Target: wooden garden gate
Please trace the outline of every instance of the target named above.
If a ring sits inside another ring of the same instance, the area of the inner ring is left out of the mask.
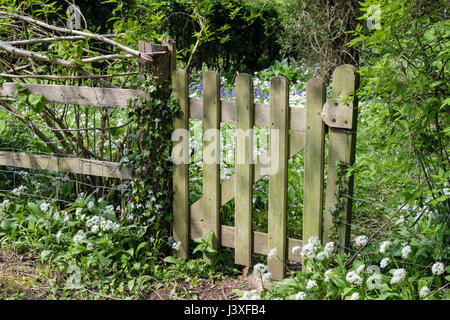
[[[286,227],[287,213],[288,159],[305,149],[303,223],[303,240],[316,236],[325,241],[329,240],[333,225],[330,209],[337,207],[337,164],[341,161],[349,165],[353,164],[355,151],[357,110],[358,102],[352,95],[358,88],[359,80],[355,68],[350,65],[339,66],[334,72],[332,86],[332,99],[327,102],[325,84],[317,78],[307,81],[306,108],[289,106],[289,83],[284,77],[274,77],[271,81],[270,104],[255,104],[253,97],[253,82],[248,74],[239,74],[236,79],[236,101],[220,100],[220,78],[216,72],[205,72],[203,79],[203,99],[189,98],[188,76],[184,70],[176,70],[175,47],[173,42],[167,40],[160,46],[140,41],[140,58],[141,75],[148,71],[159,75],[162,81],[168,79],[171,73],[173,91],[182,109],[182,116],[174,120],[174,132],[185,132],[174,139],[173,148],[180,153],[175,155],[183,161],[174,164],[173,181],[174,194],[172,231],[174,240],[182,244],[174,255],[187,259],[189,238],[203,237],[209,232],[213,232],[212,245],[217,249],[221,246],[235,248],[235,263],[251,267],[253,253],[267,255],[270,249],[276,248],[279,259],[271,259],[267,265],[274,279],[282,279],[285,275],[284,261],[302,261],[290,251],[293,246],[302,246],[302,240],[287,238]],[[212,150],[214,161],[203,160],[203,197],[194,203],[189,205],[189,118],[202,119],[204,133],[220,130],[220,122],[236,122],[236,159],[235,174],[220,184],[220,138],[212,135],[203,141],[203,149]],[[120,167],[118,163],[66,156],[54,156],[0,151],[0,165],[124,179],[132,178],[130,169],[125,166]],[[147,92],[140,90],[110,88],[31,84],[19,84],[26,87],[30,93],[42,94],[49,102],[78,105],[97,106],[101,108],[128,108],[128,99],[146,96]],[[265,175],[269,175],[268,220],[268,233],[252,231],[252,185]],[[350,229],[352,182],[352,177],[344,179],[341,186],[350,197],[340,197],[337,212],[342,221],[338,226],[341,247],[348,246]],[[268,151],[252,160],[252,135],[249,130],[256,126],[267,126],[270,130],[270,143]],[[235,198],[235,227],[221,225],[219,217],[220,207]],[[0,89],[0,99],[13,100],[17,83],[5,83]],[[324,181],[325,135],[327,131],[329,135],[327,181],[324,206]],[[23,122],[32,129],[34,125],[24,118]]]
[[[338,163],[353,164],[355,151],[357,109],[358,103],[353,94],[358,89],[359,79],[354,66],[342,65],[335,70],[332,81],[332,99],[326,102],[326,89],[322,80],[315,78],[307,81],[306,108],[289,106],[289,83],[284,77],[273,77],[271,81],[269,104],[255,104],[253,97],[253,82],[248,74],[238,74],[235,83],[236,101],[220,100],[220,78],[217,72],[206,72],[203,77],[203,98],[189,98],[188,76],[184,70],[172,70],[173,91],[182,109],[182,116],[174,121],[174,131],[187,133],[173,136],[175,157],[183,160],[174,165],[173,182],[174,191],[173,214],[173,238],[182,245],[173,255],[187,259],[189,239],[203,237],[212,230],[211,245],[217,249],[221,246],[235,248],[235,264],[251,267],[253,253],[267,255],[270,249],[276,248],[278,259],[269,259],[268,269],[273,279],[279,280],[285,277],[284,261],[302,261],[290,251],[295,246],[302,246],[303,241],[315,236],[328,242],[333,225],[330,209],[334,208],[338,200],[336,183]],[[303,240],[288,238],[286,232],[288,173],[288,159],[305,149],[303,224]],[[203,120],[203,149],[213,150],[212,156],[217,161],[209,161],[203,156],[203,198],[189,205],[189,118]],[[221,121],[236,123],[236,158],[235,173],[220,184],[220,140],[218,136],[213,137],[207,133],[214,129],[219,133]],[[269,175],[268,218],[268,233],[252,231],[252,196],[253,184],[265,175]],[[337,210],[342,222],[337,226],[341,248],[348,245],[349,241],[351,210],[351,197],[341,197]],[[254,125],[270,127],[269,150],[252,161],[252,134],[248,134]],[[235,198],[235,227],[220,225],[220,207]],[[329,138],[328,151],[327,184],[324,200],[324,181],[325,135],[328,131]],[[344,178],[342,186],[348,195],[352,195],[353,178]],[[270,163],[262,160],[270,156]]]

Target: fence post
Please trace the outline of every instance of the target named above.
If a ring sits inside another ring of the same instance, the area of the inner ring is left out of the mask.
[[[177,150],[181,151],[181,154],[172,154],[177,158],[173,168],[173,216],[172,229],[173,239],[177,242],[181,242],[180,248],[173,252],[174,256],[186,259],[188,258],[189,230],[189,172],[189,106],[188,79],[185,70],[174,70],[172,76],[173,92],[181,109],[181,117],[173,119],[173,125],[174,133],[172,137],[173,145],[173,151]]]
[[[254,171],[253,142],[253,134],[254,116],[255,108],[253,98],[253,82],[249,74],[239,74],[236,78],[235,84],[236,94],[236,143],[235,180],[235,263],[248,267],[244,270],[244,274],[247,273],[252,264],[253,241],[252,224],[253,190]]]
[[[325,127],[322,120],[322,109],[326,99],[326,87],[322,80],[318,78],[314,78],[307,81],[306,92],[306,123],[304,161],[304,184],[303,229],[303,241],[307,241],[310,237],[315,236],[322,240],[322,221],[324,184],[324,153],[325,139],[324,135]]]
[[[330,127],[329,134],[328,168],[327,177],[326,200],[324,216],[324,242],[334,240],[331,236],[334,229],[337,231],[338,241],[342,252],[344,248],[349,246],[350,240],[350,229],[352,205],[351,197],[353,194],[353,176],[346,177],[342,180],[342,184],[339,189],[336,184],[338,165],[341,162],[350,167],[354,162],[355,157],[356,131],[358,104],[357,97],[353,95],[359,87],[359,76],[356,72],[357,69],[351,65],[343,65],[335,69],[333,74],[332,85],[332,100],[328,101],[324,106],[323,113],[323,121]],[[339,223],[335,226],[333,220],[333,215],[339,219]]]
[[[169,89],[169,83],[171,72],[171,55],[169,49],[166,45],[161,45],[143,41],[139,41],[139,52],[141,53],[141,57],[139,59],[139,76],[140,80],[144,80],[146,76],[150,75],[156,77],[161,85],[161,88],[167,92]]]
[[[285,276],[285,264],[287,260],[287,233],[286,229],[287,209],[288,177],[289,141],[289,88],[287,79],[283,77],[275,77],[271,79],[270,98],[270,142],[269,146],[270,160],[269,188],[268,205],[268,251],[276,249],[277,256],[268,260],[268,270],[272,275],[272,279],[277,280],[282,280]]]
[[[203,203],[205,207],[204,228],[203,233],[204,235],[212,231],[213,233],[210,244],[215,249],[219,249],[221,232],[220,227],[221,188],[220,183],[220,132],[221,112],[220,89],[220,79],[218,73],[210,70],[203,75],[203,111],[204,115],[203,124],[203,196],[205,200]],[[204,260],[210,262],[212,261],[205,253]]]

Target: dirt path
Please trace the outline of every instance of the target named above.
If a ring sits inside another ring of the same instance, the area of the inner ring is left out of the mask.
[[[39,263],[38,259],[29,258],[25,254],[13,249],[0,248],[0,300],[8,299],[19,300],[41,300],[65,298],[74,299],[108,299],[108,296],[103,296],[90,290],[83,291],[81,295],[73,291],[61,290],[61,286],[57,283],[63,283],[63,279],[59,279],[58,275],[53,272],[51,276],[46,276],[45,270]],[[232,289],[250,290],[249,279],[242,277],[232,277],[219,281],[212,279],[189,279],[189,281],[182,280],[174,281],[171,286],[152,289],[148,294],[145,299],[152,300],[165,300],[176,299],[199,300],[229,300],[236,299],[236,295]]]

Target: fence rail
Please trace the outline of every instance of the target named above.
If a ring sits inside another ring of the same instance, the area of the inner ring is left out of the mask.
[[[30,94],[42,94],[49,102],[65,104],[105,107],[128,108],[129,106],[129,99],[134,98],[146,97],[146,92],[139,90],[112,88],[89,87],[61,85],[57,85],[14,83],[4,83],[0,90],[0,99],[14,99],[14,93],[18,85],[27,88]]]
[[[119,164],[115,162],[102,161],[90,159],[86,159],[75,157],[63,157],[31,154],[20,152],[10,152],[0,151],[0,165],[5,166],[17,167],[29,169],[59,172],[66,172],[70,173],[97,176],[111,178],[128,179],[132,179],[131,170],[125,166],[119,168]]]
[[[0,100],[13,100],[15,91],[18,85],[27,88],[30,94],[41,94],[50,102],[64,104],[81,105],[114,108],[129,108],[129,99],[137,99],[136,103],[139,103],[139,99],[146,96],[146,92],[139,90],[112,88],[88,87],[61,85],[55,85],[16,83],[4,83],[0,88]],[[110,178],[129,179],[133,178],[130,169],[126,166],[119,167],[119,163],[92,159],[87,159],[78,157],[45,155],[31,154],[23,152],[14,152],[0,151],[0,165],[50,171],[97,176]]]

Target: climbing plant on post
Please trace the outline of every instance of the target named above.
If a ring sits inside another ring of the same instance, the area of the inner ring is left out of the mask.
[[[132,107],[129,116],[132,121],[131,128],[131,133],[128,138],[128,146],[124,155],[124,162],[131,167],[136,178],[133,182],[132,187],[131,199],[134,203],[141,223],[147,226],[147,236],[160,246],[165,243],[170,231],[173,193],[172,184],[172,178],[173,168],[171,160],[171,136],[173,129],[173,119],[179,115],[179,108],[172,97],[170,79],[171,62],[169,50],[167,46],[143,42],[139,42],[140,52],[139,85],[147,94],[142,103]]]
[[[328,169],[327,176],[326,199],[324,215],[324,219],[323,242],[334,241],[330,236],[337,233],[337,243],[343,249],[349,246],[350,240],[350,227],[352,207],[353,181],[353,176],[342,175],[342,166],[348,167],[353,165],[355,157],[356,135],[356,129],[358,109],[358,102],[355,93],[359,86],[359,76],[356,72],[356,68],[351,65],[342,65],[335,70],[333,74],[332,85],[332,99],[326,102],[324,106],[322,115],[324,123],[329,126]]]

